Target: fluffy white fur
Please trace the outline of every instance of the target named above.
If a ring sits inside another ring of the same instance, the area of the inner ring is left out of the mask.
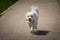
[[[31,30],[31,32],[34,32],[34,29],[37,29],[38,18],[39,12],[38,11],[38,7],[36,6],[32,6],[31,9],[31,11],[27,12],[26,15],[26,20]]]

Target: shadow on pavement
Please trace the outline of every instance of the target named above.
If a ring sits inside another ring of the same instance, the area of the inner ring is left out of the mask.
[[[38,30],[34,32],[33,35],[47,35],[50,31]]]

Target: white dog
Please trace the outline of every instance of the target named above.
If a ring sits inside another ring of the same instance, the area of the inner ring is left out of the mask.
[[[38,11],[38,7],[36,6],[32,6],[31,9],[31,11],[27,12],[26,15],[26,20],[31,30],[31,33],[34,32],[34,29],[37,29],[37,25],[39,12]]]

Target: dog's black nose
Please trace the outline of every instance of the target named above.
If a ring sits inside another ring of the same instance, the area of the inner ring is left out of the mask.
[[[31,21],[31,18],[29,18],[29,21]]]

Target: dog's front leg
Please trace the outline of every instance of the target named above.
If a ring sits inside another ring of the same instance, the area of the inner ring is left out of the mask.
[[[31,26],[31,33],[35,32],[34,31],[34,26]]]

